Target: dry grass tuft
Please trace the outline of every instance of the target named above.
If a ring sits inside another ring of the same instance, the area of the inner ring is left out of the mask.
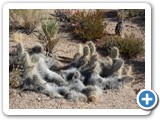
[[[12,38],[13,42],[20,42],[26,39],[26,38],[25,34],[19,32],[15,32],[12,34]]]
[[[31,9],[26,9],[28,10],[22,9],[11,9],[9,12],[10,15],[9,16],[10,30],[15,29],[24,30],[22,31],[28,34],[32,33],[37,26],[41,20],[42,11],[41,10]]]

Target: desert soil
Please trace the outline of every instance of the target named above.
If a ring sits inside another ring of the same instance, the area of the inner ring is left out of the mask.
[[[139,107],[136,102],[136,96],[139,90],[144,88],[145,86],[145,60],[143,56],[137,58],[126,60],[126,64],[131,65],[133,66],[133,70],[135,78],[135,82],[131,85],[125,86],[119,90],[109,90],[104,93],[98,101],[94,102],[86,102],[88,103],[80,102],[71,102],[64,99],[53,99],[43,94],[30,91],[22,91],[18,88],[10,88],[10,92],[9,107],[11,109],[67,109],[99,109],[139,109]],[[62,32],[64,33],[59,33],[60,38],[61,38],[56,45],[53,50],[54,56],[58,56],[58,55],[72,58],[76,52],[77,48],[77,43],[81,42],[71,38],[69,33]],[[124,25],[123,32],[129,34],[133,33],[138,37],[144,39],[144,30],[140,27],[128,21],[125,21]],[[33,47],[33,45],[40,44],[40,40],[33,34],[29,35],[26,35],[26,39],[23,42],[24,45],[26,49],[29,48]],[[111,21],[110,20],[109,24],[106,29],[108,31],[112,34],[114,34],[114,30],[116,23],[117,22]],[[15,44],[16,43],[12,42],[12,37],[10,37],[10,50],[12,50],[12,48]]]

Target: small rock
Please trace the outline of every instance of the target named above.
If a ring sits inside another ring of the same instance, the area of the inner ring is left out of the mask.
[[[37,98],[37,101],[40,102],[41,98]]]

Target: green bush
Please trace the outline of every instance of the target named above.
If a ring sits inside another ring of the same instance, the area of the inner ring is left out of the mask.
[[[143,55],[144,53],[144,40],[134,37],[136,36],[132,34],[131,36],[124,35],[126,36],[123,38],[122,38],[119,36],[107,36],[104,38],[103,39],[103,48],[110,48],[115,46],[119,48],[120,52],[120,54],[123,54],[121,55],[128,58],[137,57],[137,55]]]
[[[50,41],[54,38],[58,31],[59,27],[58,22],[54,19],[48,19],[42,22],[42,29],[45,35],[47,40]]]
[[[41,15],[42,11],[41,10],[31,9],[32,10],[28,9],[12,9],[9,11],[9,15],[10,29],[26,29],[26,31],[28,34],[32,33],[39,23],[41,19]]]
[[[99,39],[103,37],[105,35],[104,32],[104,28],[107,26],[103,24],[104,16],[104,12],[100,10],[93,11],[89,10],[90,11],[77,11],[72,17],[74,20],[73,26],[74,28],[74,32],[78,37],[84,41],[90,40],[94,41],[95,39]]]

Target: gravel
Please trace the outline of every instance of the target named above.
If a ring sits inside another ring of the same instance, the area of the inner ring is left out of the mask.
[[[49,97],[45,95],[40,93],[36,93],[31,91],[27,91],[23,92],[18,89],[12,89],[9,91],[14,92],[14,95],[10,95],[9,106],[10,109],[139,109],[139,107],[136,102],[136,95],[132,89],[125,87],[118,91],[114,90],[107,91],[107,93],[105,93],[101,96],[99,100],[95,102],[72,102],[68,101],[65,99],[52,99]]]

